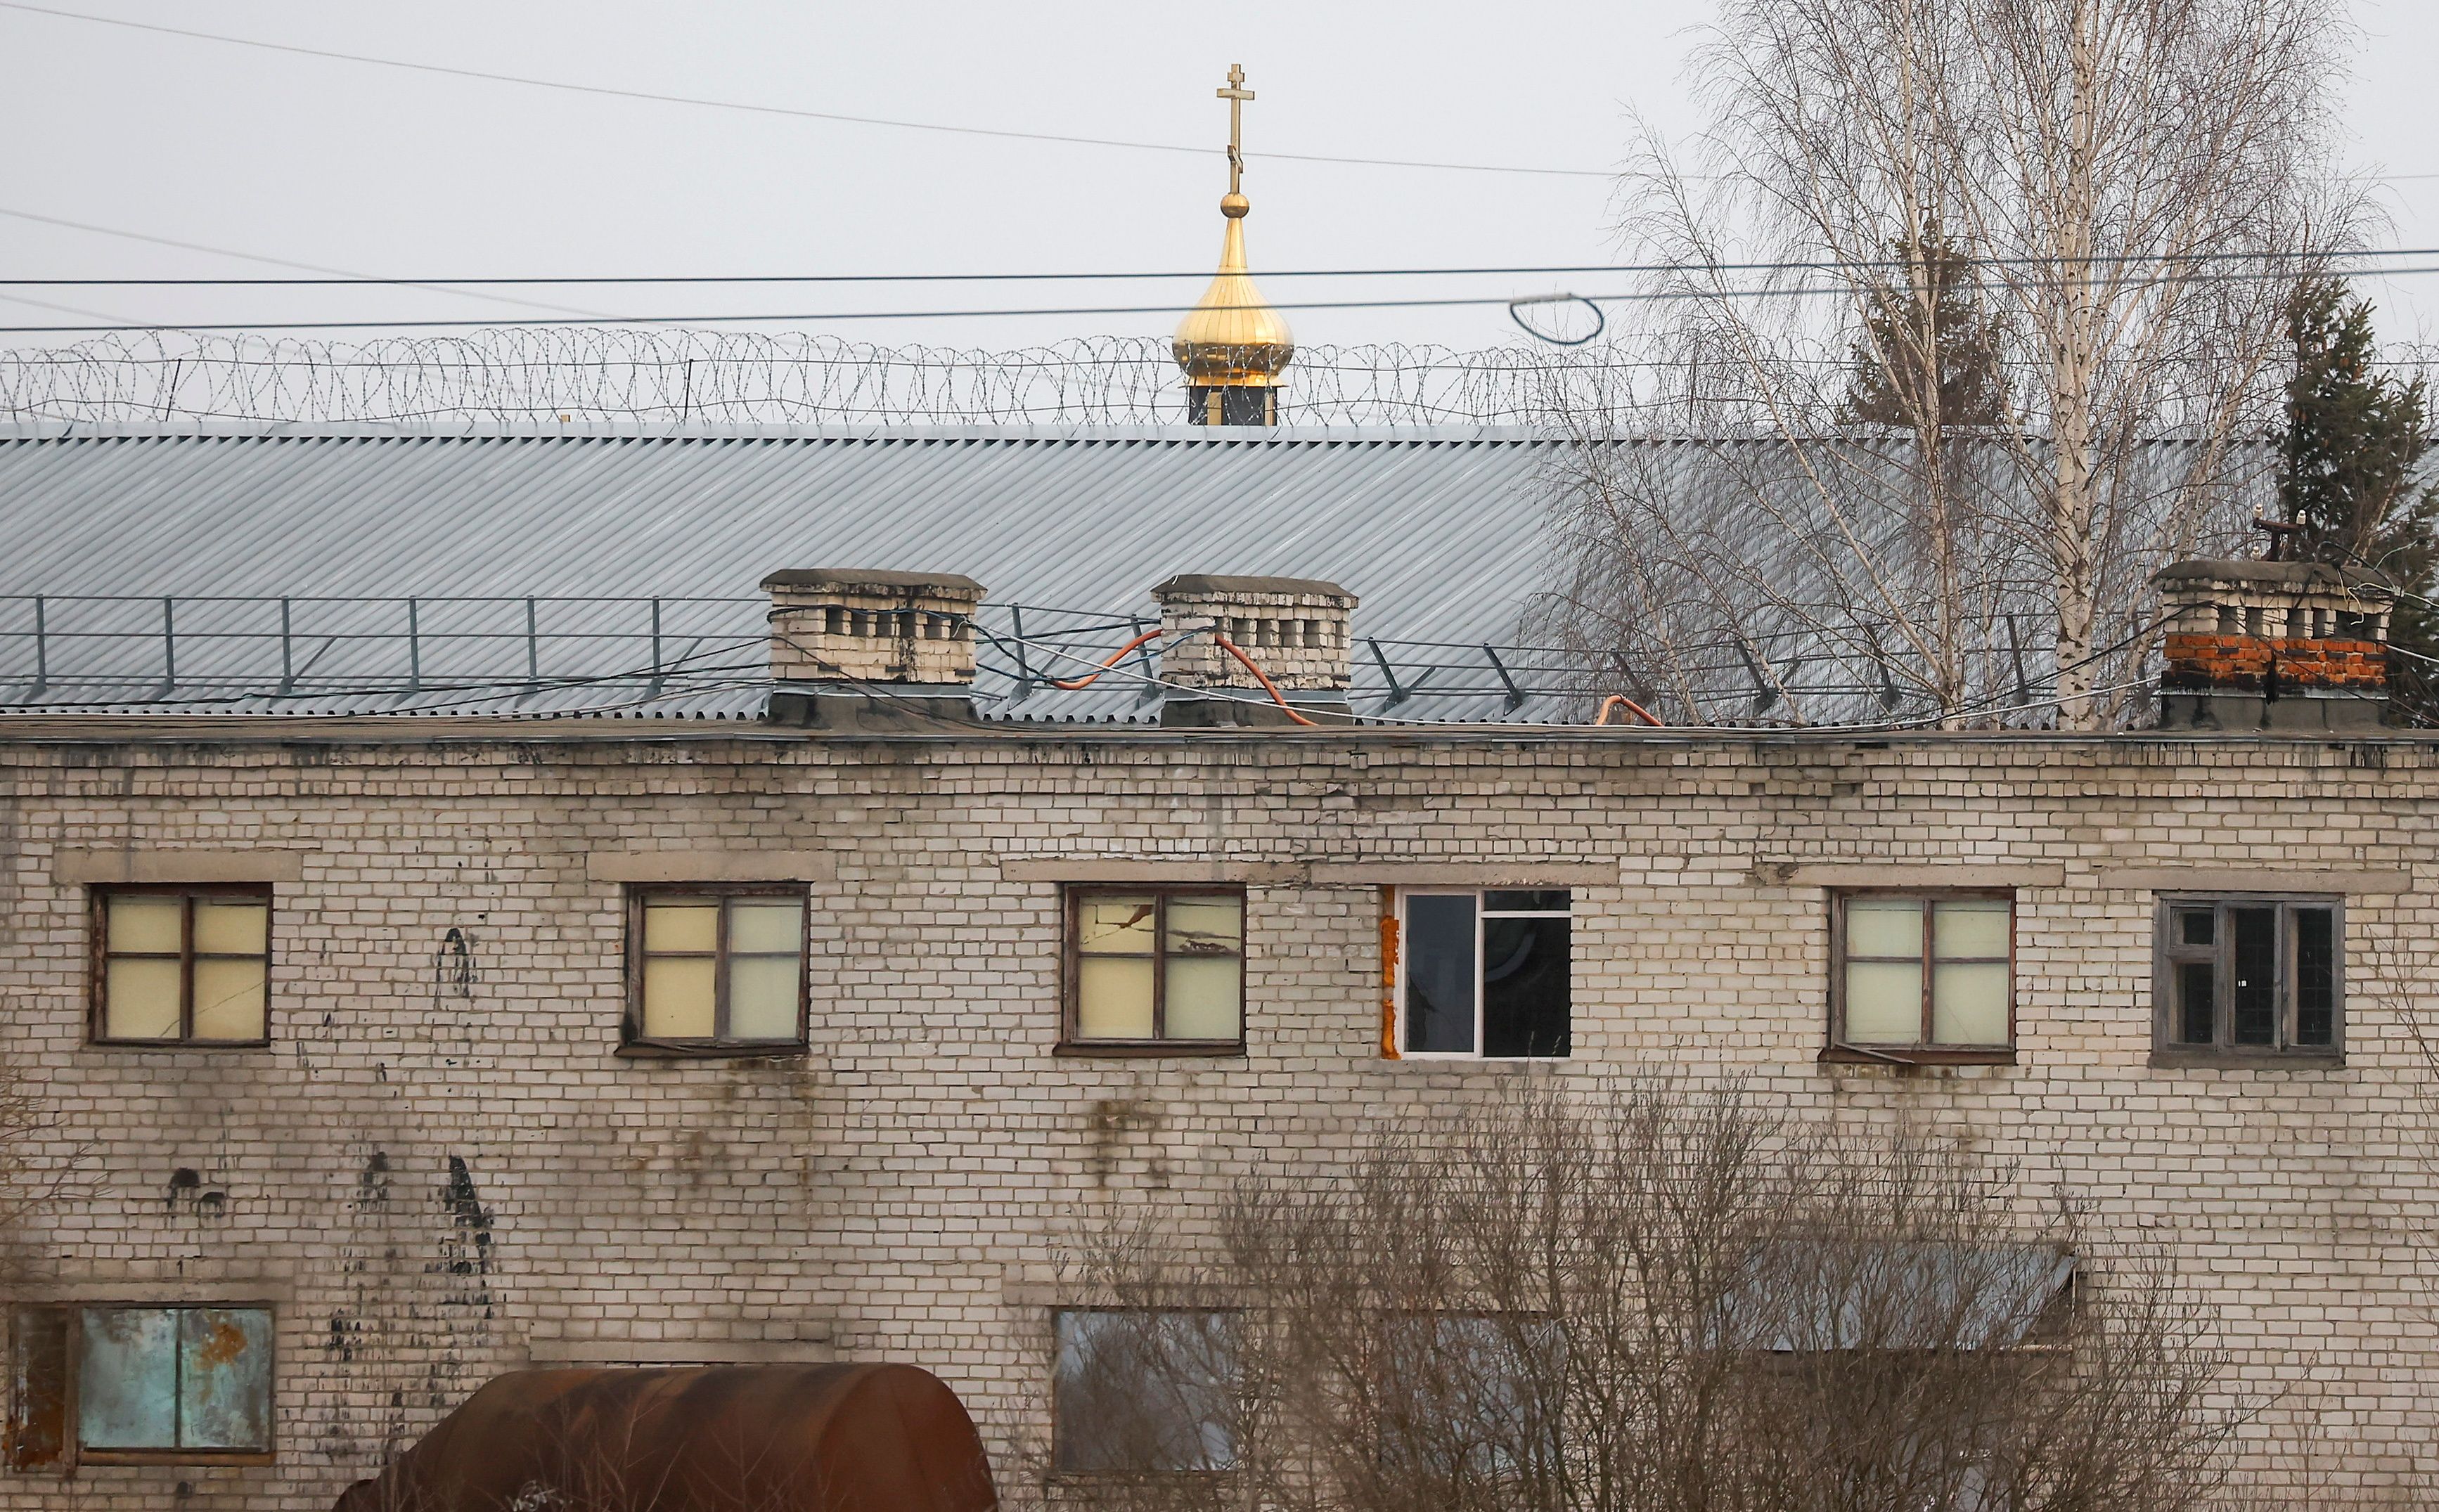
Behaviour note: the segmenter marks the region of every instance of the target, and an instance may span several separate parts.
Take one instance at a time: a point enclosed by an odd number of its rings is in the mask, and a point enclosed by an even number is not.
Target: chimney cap
[[[890,594],[930,590],[949,596],[970,596],[978,600],[985,591],[982,584],[970,577],[950,573],[909,572],[876,569],[806,568],[779,570],[765,577],[760,585],[763,592],[787,589],[828,589]]]
[[[2316,561],[2271,561],[2253,560],[2190,560],[2172,563],[2154,573],[2152,581],[2163,584],[2194,581],[2245,584],[2270,590],[2305,591],[2315,589],[2382,596],[2394,594],[2394,580],[2376,571]]]
[[[1263,595],[1336,597],[1351,610],[1360,602],[1354,594],[1335,582],[1282,577],[1178,574],[1165,580],[1150,590],[1156,600],[1176,596],[1225,596]]]

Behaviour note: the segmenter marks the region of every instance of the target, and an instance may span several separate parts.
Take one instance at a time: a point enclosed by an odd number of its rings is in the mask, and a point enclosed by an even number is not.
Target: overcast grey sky
[[[1248,68],[1249,230],[1255,269],[1594,263],[1616,257],[1611,186],[1605,178],[1291,163],[1265,151],[1610,170],[1626,151],[1633,112],[1672,134],[1697,128],[1682,65],[1710,0],[1363,4],[778,4],[429,0],[382,7],[267,0],[41,0],[51,9],[437,65],[843,114],[1213,148],[1206,155],[992,139],[602,98],[277,53],[0,8],[0,119],[10,146],[0,187],[1,274],[242,276],[278,273],[263,263],[17,218],[27,214],[351,273],[433,278],[472,276],[1207,270],[1218,252],[1225,109],[1212,95],[1231,62]],[[2362,43],[2346,94],[2351,162],[2412,179],[2384,190],[2394,246],[2439,245],[2439,144],[2428,125],[2439,56],[2439,7],[2423,0],[2357,0]],[[781,312],[1157,303],[1193,297],[1194,284],[529,291],[530,301],[596,313]],[[216,321],[548,315],[549,310],[412,289],[322,292],[80,289],[15,292],[98,315],[174,325]],[[1077,334],[1166,332],[1175,317],[1153,314],[814,323],[800,327],[879,342],[1009,347]],[[1291,318],[1306,343],[1432,342],[1474,348],[1516,335],[1497,305],[1483,309],[1302,311]],[[1595,276],[1360,285],[1269,280],[1273,299],[1514,294],[1604,286]],[[2399,336],[2439,309],[2437,276],[2372,287]],[[18,302],[0,306],[9,327],[78,318]],[[72,337],[3,336],[6,345],[53,345]]]

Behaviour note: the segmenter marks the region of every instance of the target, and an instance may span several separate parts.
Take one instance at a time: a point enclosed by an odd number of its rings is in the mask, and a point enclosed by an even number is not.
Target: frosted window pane
[[[107,947],[108,952],[179,954],[182,949],[183,900],[173,897],[116,895],[110,898],[107,904]]]
[[[646,959],[644,974],[643,1034],[648,1039],[709,1039],[715,1032],[715,963],[711,958],[662,957]]]
[[[1914,957],[1922,954],[1921,902],[1912,899],[1852,899],[1846,904],[1847,952],[1850,955]]]
[[[270,1314],[261,1310],[196,1308],[180,1312],[180,1448],[241,1450],[269,1449],[272,1337]]]
[[[105,984],[105,1038],[124,1040],[176,1039],[180,1033],[181,966],[176,960],[117,958],[108,961]]]
[[[730,964],[730,1038],[738,1040],[794,1041],[799,1032],[799,969],[798,956],[733,957]]]
[[[1116,953],[1148,955],[1153,952],[1155,905],[1153,898],[1087,898],[1079,903],[1079,948],[1086,952],[1107,954]]]
[[[1847,969],[1846,1039],[1860,1043],[1914,1043],[1921,1037],[1921,969],[1917,963],[1849,963]]]
[[[2003,959],[2009,954],[2011,906],[2005,899],[1959,899],[1935,902],[1933,906],[1934,952],[1942,958],[1985,957]]]
[[[1079,1039],[1150,1039],[1153,1034],[1153,962],[1148,957],[1086,957],[1079,961],[1077,1032]]]
[[[244,954],[258,955],[266,954],[268,908],[258,900],[222,900],[205,898],[196,899],[194,916],[194,949],[199,953]]]
[[[1238,953],[1242,942],[1241,901],[1237,898],[1172,898],[1167,905],[1168,951],[1181,953]]]
[[[199,959],[194,962],[194,1038],[208,1041],[256,1041],[265,1037],[265,964],[260,958]]]
[[[92,1449],[169,1449],[176,1447],[177,1380],[177,1332],[175,1313],[168,1309],[90,1308],[82,1313],[82,1346],[77,1388],[80,1442]]]
[[[730,948],[734,953],[793,953],[800,951],[802,942],[803,903],[793,899],[731,903]]]
[[[1166,1034],[1171,1039],[1232,1041],[1237,1039],[1241,960],[1232,956],[1173,956],[1166,961]]]
[[[719,907],[716,902],[667,902],[648,900],[645,907],[645,950],[649,952],[710,952],[716,949]]]
[[[2008,968],[2003,962],[1981,964],[1940,964],[1933,974],[1932,1040],[1943,1044],[1997,1045],[2008,1043]]]

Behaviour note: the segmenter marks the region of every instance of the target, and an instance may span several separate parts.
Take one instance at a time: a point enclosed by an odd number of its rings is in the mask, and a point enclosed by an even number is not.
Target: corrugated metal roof
[[[1377,663],[1357,649],[1358,709],[1429,719],[1555,718],[1562,701],[1540,697],[1513,709],[1480,647],[1514,643],[1526,603],[1552,581],[1546,507],[1532,485],[1549,443],[1522,431],[1475,428],[1248,432],[1168,426],[597,436],[250,435],[0,438],[0,594],[249,599],[625,599],[559,619],[561,637],[597,632],[628,648],[591,669],[605,674],[650,665],[632,651],[640,601],[736,599],[735,625],[719,615],[685,632],[746,647],[760,631],[758,581],[777,567],[854,566],[969,573],[997,605],[1055,606],[1065,617],[1028,610],[1027,635],[1069,633],[1079,649],[1123,639],[1097,616],[1155,616],[1148,588],[1178,571],[1332,578],[1360,595],[1356,635],[1448,647],[1392,655],[1449,663],[1420,692],[1396,701]],[[411,681],[368,648],[397,628],[367,629],[368,601],[352,621],[326,616],[322,687],[269,702],[210,679],[262,674],[260,626],[220,642],[226,666],[198,661],[210,638],[192,628],[174,678],[154,662],[141,606],[131,606],[124,649],[35,685],[24,626],[1,626],[0,697],[15,706],[350,712],[591,712],[737,718],[759,713],[763,689],[724,656],[715,672],[504,687],[428,667]],[[1119,677],[1080,695],[1020,690],[1003,649],[986,646],[981,692],[1003,718],[1149,719],[1157,706]]]

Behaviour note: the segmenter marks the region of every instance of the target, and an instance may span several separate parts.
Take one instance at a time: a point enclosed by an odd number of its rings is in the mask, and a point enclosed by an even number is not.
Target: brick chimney
[[[2378,574],[2309,561],[2198,560],[2175,563],[2155,575],[2167,628],[2161,717],[2163,729],[2318,732],[2369,729],[2381,723],[2388,703],[2388,621],[2394,586]]]
[[[1151,591],[1162,611],[1161,677],[1186,689],[1213,689],[1219,697],[1171,690],[1163,705],[1164,725],[1282,725],[1293,722],[1272,703],[1257,679],[1207,631],[1225,636],[1253,661],[1298,711],[1346,714],[1350,673],[1350,617],[1358,596],[1333,582],[1297,578],[1186,574],[1171,577]]]
[[[773,573],[760,585],[771,597],[770,669],[775,682],[769,717],[774,723],[893,725],[926,717],[970,717],[975,667],[972,614],[984,595],[983,586],[967,576],[862,569],[793,569]]]

